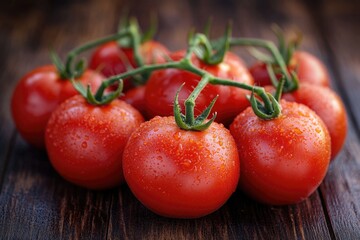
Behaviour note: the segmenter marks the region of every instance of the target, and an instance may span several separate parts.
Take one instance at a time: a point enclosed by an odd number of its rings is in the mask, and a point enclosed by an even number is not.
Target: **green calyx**
[[[108,86],[106,83],[100,86],[95,95],[93,94],[89,85],[85,88],[80,82],[73,79],[71,79],[71,81],[74,87],[87,101],[90,104],[99,106],[100,105],[104,105],[108,104],[114,100],[115,99],[119,97],[122,92],[123,88],[123,81],[121,80],[118,81],[118,86],[116,90],[107,94],[105,94],[105,90]]]
[[[273,96],[269,93],[265,91],[264,87],[252,86],[247,84],[226,79],[215,78],[211,78],[209,83],[215,85],[223,85],[236,87],[247,90],[251,91],[253,93],[248,98],[251,104],[253,110],[256,115],[260,118],[264,120],[270,120],[279,117],[281,114],[281,107],[279,103],[279,99]],[[279,84],[277,90],[277,96],[281,95],[283,84]],[[259,97],[257,99],[255,95]]]
[[[209,65],[216,65],[222,62],[224,58],[227,51],[229,50],[230,46],[231,29],[231,25],[229,24],[226,29],[224,36],[214,41],[209,40],[206,34],[190,34],[189,41],[189,47],[185,58],[190,59],[192,53],[195,53],[199,59],[200,59],[205,63]]]
[[[282,77],[279,82],[279,83],[276,88],[274,95],[271,94],[267,92],[265,92],[264,88],[260,87],[254,87],[251,95],[249,99],[253,110],[256,115],[260,118],[265,120],[269,120],[274,119],[280,116],[281,114],[281,107],[280,103],[281,95],[282,94],[285,81],[285,77]],[[262,104],[254,95],[255,90],[256,91],[257,91],[258,96],[260,96],[263,102]],[[272,69],[271,65],[267,65],[268,69]]]
[[[264,120],[269,120],[277,118],[281,113],[281,107],[279,103],[275,98],[274,96],[269,93],[266,93],[267,102],[269,102],[268,106],[271,106],[267,108],[266,107],[266,106],[261,103],[254,95],[253,91],[250,97],[250,102],[253,110],[255,114],[256,115],[260,118]]]
[[[190,95],[184,102],[185,108],[185,114],[181,113],[181,108],[178,100],[178,96],[181,89],[184,84],[177,90],[174,101],[174,114],[175,120],[178,126],[182,129],[187,130],[202,131],[208,128],[215,119],[217,115],[216,112],[210,120],[207,120],[212,108],[214,105],[218,96],[213,99],[209,105],[200,115],[195,118],[194,113],[195,101],[198,96],[203,88],[208,84],[210,77],[207,73],[203,77],[196,87]]]

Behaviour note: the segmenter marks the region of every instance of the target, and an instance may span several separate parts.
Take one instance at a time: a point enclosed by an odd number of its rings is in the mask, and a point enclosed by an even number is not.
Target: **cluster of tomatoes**
[[[174,99],[179,88],[183,86],[178,93],[179,104],[183,103],[200,81],[201,76],[183,69],[166,68],[152,72],[144,85],[133,84],[133,76],[123,80],[123,95],[103,104],[94,104],[79,93],[70,80],[61,75],[58,68],[52,65],[37,68],[24,76],[17,85],[13,94],[11,106],[14,121],[21,136],[33,146],[46,149],[52,165],[61,176],[72,183],[91,189],[104,189],[114,187],[126,182],[133,193],[146,207],[163,216],[183,218],[192,218],[207,215],[222,206],[238,187],[257,201],[272,205],[291,204],[304,200],[319,186],[326,174],[329,165],[343,146],[347,129],[346,113],[342,101],[329,86],[329,76],[323,64],[310,53],[296,51],[286,63],[288,69],[296,71],[299,81],[299,89],[282,95],[280,116],[270,120],[264,120],[255,115],[247,97],[251,91],[229,86],[207,84],[197,97],[195,103],[195,114],[205,111],[213,98],[218,97],[211,111],[217,113],[215,121],[204,131],[185,130],[180,128],[173,117]],[[75,81],[89,87],[88,92],[93,93],[103,84],[106,78],[149,65],[180,61],[186,56],[186,50],[171,52],[161,43],[150,40],[141,43],[138,50],[145,66],[138,66],[133,48],[120,46],[118,42],[112,41],[99,46],[92,54],[89,66]],[[260,62],[248,68],[239,57],[228,51],[220,63],[210,65],[193,53],[190,59],[191,65],[213,76],[253,86],[263,86],[270,93],[273,89],[265,63]],[[122,87],[115,84],[108,89],[90,96],[104,100],[108,93]]]

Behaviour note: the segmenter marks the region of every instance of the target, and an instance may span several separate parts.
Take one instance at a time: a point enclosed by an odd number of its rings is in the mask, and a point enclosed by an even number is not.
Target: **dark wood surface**
[[[168,0],[146,1],[76,0],[58,1],[42,0],[26,1],[14,0],[0,3],[0,211],[0,239],[345,239],[360,239],[360,47],[360,2],[335,0],[321,1],[304,1],[286,0],[270,1],[192,0],[184,1]],[[19,78],[28,71],[36,67],[50,62],[48,51],[51,46],[63,56],[69,50],[83,42],[115,32],[119,18],[124,9],[137,16],[142,26],[148,27],[151,11],[159,15],[159,28],[156,38],[173,50],[186,47],[186,37],[190,28],[203,29],[209,17],[213,16],[213,35],[219,36],[230,18],[233,22],[235,36],[260,37],[275,40],[270,28],[270,23],[277,23],[286,30],[301,30],[305,36],[301,48],[318,56],[328,66],[332,79],[331,84],[346,104],[349,120],[349,131],[345,146],[331,166],[323,183],[313,195],[300,204],[280,207],[264,206],[246,197],[240,192],[236,192],[221,209],[210,215],[199,219],[189,220],[170,219],[157,216],[141,205],[126,186],[106,191],[89,191],[72,185],[61,178],[51,167],[45,151],[34,149],[25,143],[14,127],[9,110],[10,97]],[[235,49],[249,64],[254,60],[243,49]]]

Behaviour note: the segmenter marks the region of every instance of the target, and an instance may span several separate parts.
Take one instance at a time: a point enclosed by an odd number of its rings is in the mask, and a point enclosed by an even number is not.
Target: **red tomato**
[[[329,88],[330,82],[329,75],[326,68],[322,62],[312,54],[302,51],[295,51],[290,61],[288,68],[290,70],[295,70],[298,76],[299,82],[303,83],[304,82],[316,85],[324,86]],[[257,63],[248,69],[249,70],[254,79],[255,84],[261,86],[271,85],[271,81],[267,72],[266,65],[263,63]],[[281,77],[279,73],[278,78]]]
[[[52,114],[47,126],[45,138],[48,155],[53,166],[59,174],[67,180],[77,185],[92,189],[103,189],[113,187],[123,182],[122,165],[122,154],[127,141],[131,133],[143,122],[143,118],[139,112],[130,105],[120,100],[116,99],[107,105],[101,106],[95,106],[88,103],[82,96],[78,95],[69,99],[59,106]]]
[[[303,83],[298,90],[290,93],[283,94],[283,98],[289,101],[296,102],[303,104],[307,106],[314,111],[323,120],[329,131],[331,139],[331,157],[333,160],[341,149],[345,141],[347,132],[347,120],[346,111],[343,103],[339,96],[335,92],[328,88],[320,86],[316,86],[309,84]]]
[[[179,95],[179,103],[183,104],[184,100],[188,97],[201,78],[197,75],[183,70],[173,69],[166,69],[153,72],[146,85],[145,96],[146,109],[149,117],[158,116],[169,116],[173,114],[173,103],[176,92],[181,85],[185,83]],[[245,109],[250,104],[245,95],[250,93],[240,88],[225,86],[208,84],[202,91],[196,101],[196,106],[195,113],[201,113],[215,96],[219,96],[211,112],[218,112],[216,121],[228,125],[238,113]],[[195,55],[192,58],[192,63],[196,66],[207,71],[216,77],[229,79],[235,81],[253,85],[253,79],[240,58],[229,52],[225,56],[223,63],[213,66],[207,65],[199,60]],[[174,53],[171,57],[174,60],[179,60],[184,57],[184,51]]]
[[[44,138],[45,128],[48,120],[51,114],[60,103],[78,93],[73,87],[70,81],[61,79],[60,78],[56,69],[53,65],[50,65],[37,68],[25,75],[18,83],[12,95],[11,104],[12,115],[16,126],[22,137],[29,143],[34,146],[41,148],[45,147]],[[85,85],[90,84],[93,90],[97,89],[103,80],[103,76],[91,70],[86,70],[82,76],[78,80],[82,82]]]
[[[132,89],[131,89],[124,94],[126,95],[121,96],[120,99],[126,102],[134,107],[144,116],[146,116],[145,102],[144,98],[145,92],[145,86],[143,85],[144,86],[139,86]]]
[[[187,131],[179,129],[175,122],[174,117],[156,117],[141,125],[131,136],[125,148],[123,158],[123,167],[125,179],[134,195],[147,207],[156,213],[163,216],[181,218],[194,218],[206,215],[221,207],[235,190],[238,182],[240,168],[238,156],[234,140],[230,133],[222,124],[214,123],[205,131]]]
[[[299,202],[305,199],[313,193],[320,184],[325,176],[329,165],[331,150],[330,136],[326,127],[322,120],[310,109],[304,105],[282,100],[282,115],[274,120],[262,120],[255,115],[250,107],[238,115],[230,127],[230,131],[234,137],[237,144],[241,166],[241,172],[240,187],[243,191],[256,200],[267,204],[276,205],[291,204]]]
[[[90,61],[89,68],[96,70],[100,70],[103,75],[107,77],[120,74],[127,71],[129,64],[132,68],[137,66],[134,56],[132,48],[121,48],[117,42],[109,42],[97,48],[93,54]],[[147,41],[141,45],[140,50],[140,54],[144,59],[144,64],[159,63],[165,62],[166,58],[165,58],[169,53],[166,47],[159,43],[155,41]],[[130,81],[124,81],[124,92],[133,87]]]

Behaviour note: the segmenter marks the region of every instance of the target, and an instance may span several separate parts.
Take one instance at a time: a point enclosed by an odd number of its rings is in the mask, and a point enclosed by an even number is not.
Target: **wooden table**
[[[267,1],[228,1],[181,1],[171,0],[143,1],[88,0],[60,1],[43,0],[29,1],[15,0],[1,3],[0,8],[0,215],[0,239],[191,239],[360,239],[360,62],[360,2],[330,0],[326,1],[303,1],[289,0]],[[270,28],[270,23],[277,23],[286,30],[299,29],[305,34],[301,48],[311,52],[324,61],[331,74],[331,85],[344,101],[348,110],[349,130],[346,144],[331,166],[324,181],[316,192],[304,202],[296,205],[277,207],[261,205],[237,191],[221,209],[210,215],[199,219],[187,220],[170,219],[157,216],[141,205],[126,186],[106,191],[89,191],[75,186],[62,179],[53,169],[49,162],[45,151],[38,150],[26,144],[16,131],[9,110],[10,97],[19,78],[31,69],[50,62],[48,52],[51,47],[55,49],[63,56],[68,51],[81,43],[115,32],[120,14],[124,9],[128,9],[132,15],[137,16],[142,26],[147,27],[151,11],[158,12],[159,26],[157,39],[173,50],[186,47],[186,36],[191,27],[202,30],[209,17],[213,15],[213,33],[216,37],[223,33],[224,27],[229,19],[233,20],[234,36],[259,37],[275,40]],[[254,60],[244,50],[235,49],[249,64]]]

